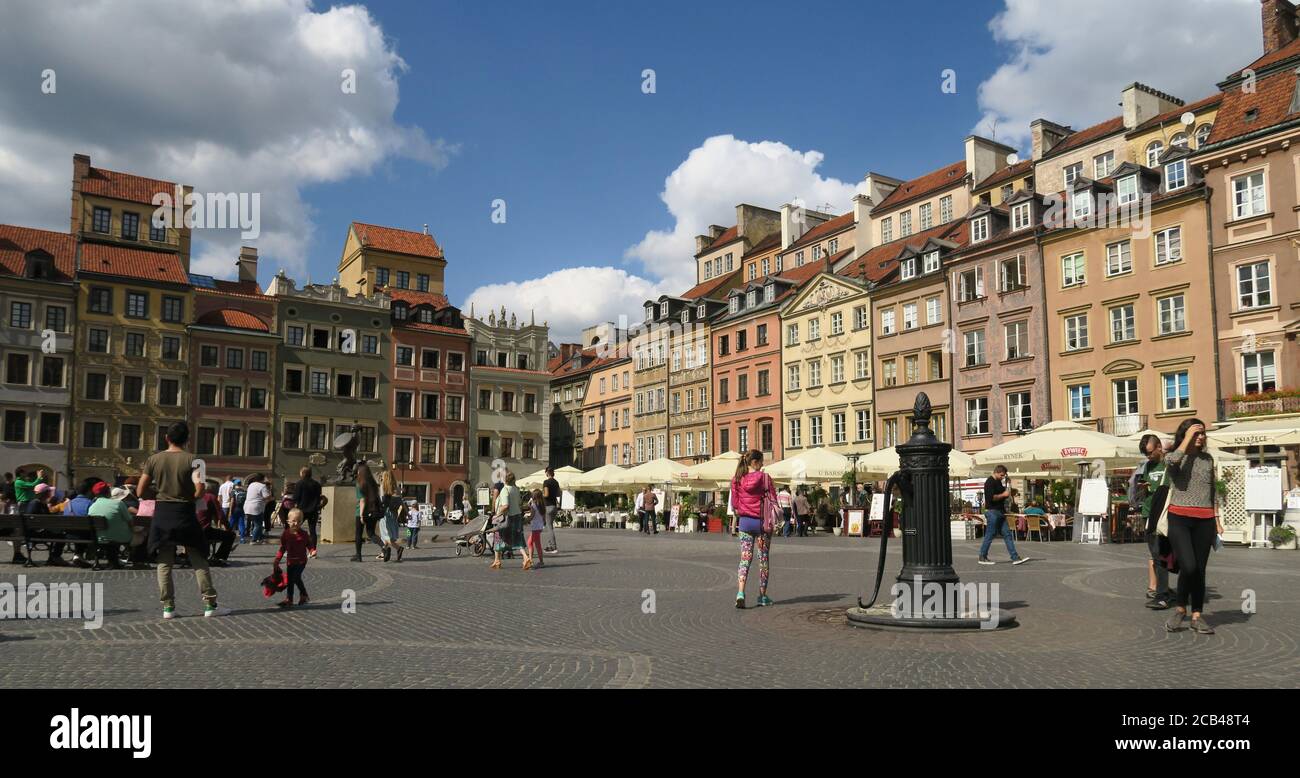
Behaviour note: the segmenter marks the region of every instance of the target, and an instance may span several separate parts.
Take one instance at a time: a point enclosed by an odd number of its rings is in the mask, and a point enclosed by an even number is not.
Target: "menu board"
[[[574,491],[563,490],[561,495],[560,508],[567,511],[574,510],[576,506],[575,495]]]
[[[1279,512],[1283,510],[1282,487],[1282,472],[1280,468],[1272,467],[1257,467],[1247,469],[1245,478],[1246,494],[1246,512]]]
[[[864,518],[866,512],[862,509],[850,509],[848,512],[848,535],[861,537],[863,533]]]
[[[1109,492],[1105,478],[1089,478],[1082,481],[1078,514],[1086,516],[1100,516],[1107,515],[1109,511]]]

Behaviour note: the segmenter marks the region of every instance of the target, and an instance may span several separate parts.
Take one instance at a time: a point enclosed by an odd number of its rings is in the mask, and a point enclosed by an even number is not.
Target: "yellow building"
[[[76,349],[70,467],[75,481],[92,475],[112,481],[117,476],[138,474],[145,457],[160,448],[161,433],[169,423],[187,418],[190,392],[187,326],[193,318],[194,297],[188,274],[190,237],[188,227],[153,227],[154,195],[164,193],[173,196],[177,188],[173,183],[91,167],[88,156],[75,156],[71,231],[77,242],[77,298]]]
[[[428,232],[426,224],[423,233],[356,222],[350,225],[338,267],[339,285],[355,293],[360,289],[367,294],[379,287],[388,287],[443,295],[446,262],[442,249]]]

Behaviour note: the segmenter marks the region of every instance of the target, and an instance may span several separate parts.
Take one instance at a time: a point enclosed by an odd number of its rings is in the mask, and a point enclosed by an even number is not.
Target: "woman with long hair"
[[[355,553],[351,561],[362,562],[362,548],[367,539],[378,541],[374,536],[376,523],[382,514],[382,503],[378,485],[367,465],[359,464],[355,471],[357,507],[355,518]]]
[[[395,548],[397,552],[396,561],[400,562],[404,546],[397,520],[397,509],[400,503],[396,480],[391,469],[385,469],[379,479],[379,488],[382,511],[380,527],[380,537],[384,548],[378,558],[386,562],[391,559],[392,552]]]
[[[1168,539],[1178,560],[1177,608],[1166,624],[1166,629],[1171,632],[1181,630],[1190,607],[1192,631],[1204,634],[1213,634],[1214,630],[1204,619],[1202,614],[1206,589],[1206,566],[1217,534],[1223,532],[1216,511],[1216,485],[1214,461],[1206,451],[1205,425],[1200,419],[1186,419],[1178,426],[1173,443],[1173,450],[1166,455],[1166,482],[1170,485],[1167,500]]]
[[[736,608],[745,609],[745,589],[751,561],[756,547],[758,554],[760,580],[758,606],[763,607],[773,604],[766,594],[769,581],[769,553],[771,534],[763,525],[763,499],[771,499],[775,505],[778,499],[772,479],[762,471],[763,455],[759,450],[752,450],[741,458],[731,484],[731,503],[737,517],[741,549],[741,558],[738,570],[738,592],[736,596]]]

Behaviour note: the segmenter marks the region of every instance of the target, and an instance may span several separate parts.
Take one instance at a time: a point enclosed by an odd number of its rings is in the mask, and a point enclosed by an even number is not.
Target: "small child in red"
[[[315,551],[310,535],[302,529],[303,513],[300,509],[295,508],[289,511],[287,518],[287,526],[280,537],[280,545],[275,558],[276,563],[287,557],[287,565],[288,585],[285,599],[279,603],[279,607],[285,608],[293,606],[293,593],[295,584],[301,593],[297,604],[301,606],[309,602],[308,594],[302,579],[308,558],[308,553]]]

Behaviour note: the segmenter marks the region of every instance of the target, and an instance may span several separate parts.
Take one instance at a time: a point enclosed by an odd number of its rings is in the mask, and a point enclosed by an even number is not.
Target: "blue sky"
[[[1260,54],[1258,0],[952,0],[799,4],[761,0],[670,2],[404,2],[381,0],[351,5],[299,0],[206,3],[136,0],[131,15],[100,0],[7,0],[0,35],[0,222],[65,231],[72,154],[88,153],[95,165],[191,184],[200,192],[259,193],[262,201],[259,237],[243,242],[237,230],[195,232],[194,270],[229,277],[241,242],[259,248],[263,284],[281,267],[300,280],[329,281],[351,220],[419,230],[426,222],[448,253],[447,293],[455,305],[536,310],[558,340],[571,338],[586,325],[636,312],[642,300],[694,284],[693,237],[712,223],[730,226],[740,201],[775,208],[795,198],[843,211],[868,170],[906,179],[958,160],[965,136],[976,130],[1023,149],[1031,120],[1042,117],[1081,128],[1115,115],[1122,88],[1137,80],[1190,101],[1209,95],[1217,81]],[[355,94],[339,89],[345,68],[358,74]],[[655,70],[655,94],[642,93],[642,70]],[[956,93],[940,90],[945,69],[956,71]],[[492,222],[492,202],[506,203],[506,223]],[[46,71],[57,74],[57,91],[41,88]]]

